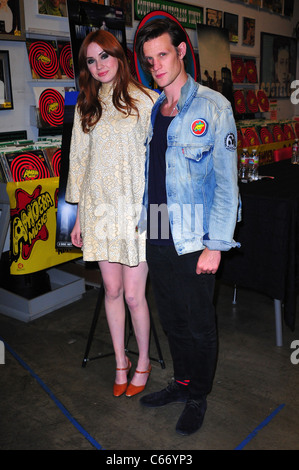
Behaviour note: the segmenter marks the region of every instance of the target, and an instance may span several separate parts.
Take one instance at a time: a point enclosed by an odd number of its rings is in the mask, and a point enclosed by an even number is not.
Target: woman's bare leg
[[[115,354],[116,368],[126,368],[128,364],[125,352],[125,310],[124,299],[123,276],[123,265],[116,263],[111,263],[107,261],[100,261],[99,264],[105,290],[105,305],[106,315]],[[115,383],[122,384],[127,381],[127,375],[126,371],[116,371]]]
[[[123,282],[126,302],[130,311],[133,326],[139,353],[138,363],[136,369],[140,371],[147,371],[149,364],[149,344],[150,322],[148,306],[145,294],[146,283],[148,271],[147,263],[141,262],[138,266],[134,267],[123,266]],[[137,386],[144,385],[148,378],[148,374],[134,374],[131,383]]]

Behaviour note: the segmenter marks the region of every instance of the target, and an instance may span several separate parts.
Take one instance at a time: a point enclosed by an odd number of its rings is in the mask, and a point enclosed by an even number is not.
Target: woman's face
[[[278,56],[276,66],[276,76],[279,83],[284,83],[288,80],[289,72],[289,53],[287,49],[280,49],[278,52]]]
[[[118,67],[118,61],[116,57],[111,56],[104,51],[97,43],[93,42],[87,47],[86,60],[87,66],[89,71],[94,79],[99,81],[102,83],[113,83],[115,79],[117,73]]]

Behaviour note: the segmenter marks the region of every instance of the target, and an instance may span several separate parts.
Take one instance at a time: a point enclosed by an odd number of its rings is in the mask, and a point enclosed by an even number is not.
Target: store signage
[[[162,0],[135,0],[134,4],[135,12],[135,20],[142,20],[145,15],[155,10],[160,10],[168,13],[174,16],[181,24],[185,28],[197,29],[196,28],[197,23],[203,23],[203,7],[197,7],[181,3]]]
[[[7,183],[7,191],[10,202],[10,211],[11,215],[10,226],[11,243],[10,244],[10,274],[28,274],[43,270],[81,256],[81,252],[69,250],[60,251],[55,248],[57,210],[57,198],[59,177],[11,183]]]
[[[299,364],[299,340],[294,340],[291,344],[290,348],[294,349],[290,357],[291,361],[292,364],[295,365]]]

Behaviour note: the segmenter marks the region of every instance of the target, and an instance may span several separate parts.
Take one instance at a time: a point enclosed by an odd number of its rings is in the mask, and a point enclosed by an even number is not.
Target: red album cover
[[[248,82],[251,83],[257,83],[257,72],[256,65],[254,60],[246,60],[245,63],[245,74]]]
[[[53,88],[45,88],[40,94],[38,99],[39,121],[39,127],[55,127],[62,126],[63,122],[64,114],[64,97],[57,89]]]
[[[244,94],[242,90],[237,90],[235,91],[234,92],[234,96],[235,110],[237,114],[242,114],[246,113],[246,105],[245,98]]]
[[[253,146],[261,144],[257,133],[254,127],[241,127],[241,131],[247,142],[248,146]]]
[[[295,133],[291,124],[287,124],[287,123],[283,125],[283,132],[287,140],[294,140],[296,138]]]
[[[282,129],[281,125],[277,123],[272,123],[274,124],[268,124],[268,127],[271,132],[273,136],[274,142],[280,142],[286,140],[286,137]]]
[[[61,74],[58,57],[57,44],[54,40],[51,41],[31,39],[27,39],[26,43],[29,61],[31,67],[32,79],[61,79]]]
[[[29,151],[23,150],[22,151],[6,152],[4,156],[8,166],[10,169],[13,181],[16,182],[41,179],[51,177],[51,173],[49,165],[42,150],[33,150]]]
[[[246,93],[246,102],[248,111],[252,113],[257,113],[259,110],[258,101],[255,92],[252,90],[248,90]]]
[[[59,59],[59,63],[62,75],[62,76],[66,76],[67,78],[74,79],[73,60],[71,46],[71,45],[70,41],[64,41],[58,40],[57,42],[57,46]]]
[[[259,106],[261,112],[268,112],[269,110],[269,101],[267,96],[263,90],[258,90],[257,93],[257,98]]]
[[[231,57],[231,63],[232,77],[233,83],[243,83],[245,79],[245,68],[244,63],[242,58],[238,57]]]
[[[266,125],[261,125],[263,126],[257,126],[256,128],[260,139],[262,144],[268,144],[273,142],[273,138],[272,134]]]
[[[248,144],[245,137],[243,135],[240,129],[238,129],[237,132],[237,150],[240,150],[247,147],[248,145]]]

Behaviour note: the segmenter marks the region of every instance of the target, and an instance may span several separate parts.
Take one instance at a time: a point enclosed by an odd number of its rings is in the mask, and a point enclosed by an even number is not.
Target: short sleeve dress
[[[76,107],[75,111],[69,159],[69,171],[65,197],[66,201],[73,203],[79,203],[80,228],[83,241],[83,260],[88,261],[98,261],[105,260],[131,266],[137,266],[140,262],[145,261],[145,233],[139,234],[137,227],[141,212],[145,178],[145,142],[149,126],[152,107],[158,96],[156,92],[147,90],[152,99],[134,85],[130,86],[129,93],[136,100],[140,116],[134,115],[126,116],[115,108],[112,103],[112,87],[104,83],[100,90],[100,95],[103,105],[103,112],[100,120],[88,134],[83,133],[79,114]]]

